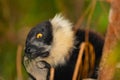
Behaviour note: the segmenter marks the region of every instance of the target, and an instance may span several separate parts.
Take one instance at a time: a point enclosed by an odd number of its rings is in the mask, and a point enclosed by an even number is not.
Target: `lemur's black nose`
[[[25,53],[30,54],[31,54],[31,50],[29,46],[28,48],[25,48]]]
[[[36,49],[32,47],[26,47],[25,50],[26,55],[27,54],[31,54],[37,51],[36,50]]]
[[[25,51],[25,56],[27,56],[29,58],[33,58],[36,51],[37,50],[32,47],[26,47],[24,51]]]

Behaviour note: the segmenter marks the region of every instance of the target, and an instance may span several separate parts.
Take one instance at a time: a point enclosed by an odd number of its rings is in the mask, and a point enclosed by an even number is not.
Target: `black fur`
[[[72,80],[73,72],[75,67],[76,61],[78,55],[79,49],[79,45],[83,42],[85,41],[85,30],[80,30],[76,33],[75,38],[76,36],[75,45],[76,48],[74,49],[73,50],[72,54],[70,58],[67,62],[67,64],[63,66],[59,66],[56,68],[55,75],[55,80]],[[89,33],[89,42],[92,43],[95,49],[95,54],[96,52],[95,56],[96,54],[95,66],[94,73],[91,77],[91,78],[95,78],[96,79],[98,75],[97,74],[97,69],[99,65],[102,54],[102,50],[104,43],[104,39],[102,37],[91,31]],[[77,44],[76,42],[77,40]]]
[[[44,37],[40,39],[37,39],[40,41],[45,43],[46,44],[50,45],[52,41],[53,38],[52,33],[52,26],[50,22],[48,21],[46,21],[37,25],[33,28],[32,28],[27,37],[26,43],[27,45],[27,41],[28,43],[30,39],[38,33],[42,33]]]

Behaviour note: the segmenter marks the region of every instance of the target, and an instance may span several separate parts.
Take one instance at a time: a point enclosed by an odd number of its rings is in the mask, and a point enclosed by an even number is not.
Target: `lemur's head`
[[[66,57],[69,53],[72,47],[73,47],[74,41],[73,33],[72,28],[72,24],[70,22],[60,15],[56,15],[52,20],[47,21],[40,24],[39,24],[33,28],[32,28],[27,37],[25,47],[25,57],[27,57],[29,59],[34,59],[38,58],[38,60],[43,60],[47,62],[51,65],[54,65],[61,64],[65,63],[65,59]]]
[[[26,41],[26,43],[25,48],[26,46],[25,51],[25,55],[30,58],[32,59],[38,57],[39,56],[43,57],[47,57],[49,54],[50,49],[53,38],[52,27],[51,23],[49,21],[45,21],[47,22],[44,22],[40,24],[39,24],[33,28],[31,30],[28,35]]]

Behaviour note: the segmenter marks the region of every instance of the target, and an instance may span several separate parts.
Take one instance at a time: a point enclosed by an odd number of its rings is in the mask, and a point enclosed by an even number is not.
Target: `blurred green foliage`
[[[71,21],[72,21],[74,25],[80,17],[81,16],[83,15],[88,6],[91,2],[93,0],[0,0],[0,79],[2,78],[5,80],[15,80],[17,79],[16,64],[16,59],[17,45],[20,44],[24,46],[24,45],[26,34],[31,27],[43,21],[53,18],[56,13],[62,13]],[[97,4],[95,9],[94,14],[92,18],[90,28],[91,28],[96,31],[102,33],[100,34],[105,34],[107,25],[108,25],[108,20],[109,4],[108,4],[104,1],[97,0]],[[24,80],[27,80],[27,78],[25,70],[23,68],[23,76]],[[84,29],[85,27],[87,17],[85,17],[85,20],[82,25],[83,25]]]
[[[118,41],[118,42],[115,47],[114,47],[110,53],[110,55],[108,57],[108,62],[107,60],[108,64],[108,65],[112,66],[113,68],[114,66],[115,72],[113,80],[120,80],[120,75],[119,77],[120,73],[120,50],[119,52],[120,48],[120,41]]]

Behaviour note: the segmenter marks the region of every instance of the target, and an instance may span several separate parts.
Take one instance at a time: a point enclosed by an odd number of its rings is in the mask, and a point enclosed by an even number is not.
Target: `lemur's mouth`
[[[25,55],[24,56],[28,57],[30,59],[34,59],[38,57],[44,58],[48,56],[49,56],[49,52],[44,50],[46,49],[42,47],[42,48],[29,47],[26,47],[24,51],[25,51]]]
[[[45,52],[41,52],[43,53],[38,52],[34,53],[36,54],[36,57],[40,57],[44,58],[49,56],[49,52],[47,51]]]
[[[36,52],[35,52],[28,54],[30,53],[25,53],[25,56],[29,58],[30,59],[34,59],[38,57],[44,58],[49,56],[49,52],[48,51],[44,52],[38,51]]]

